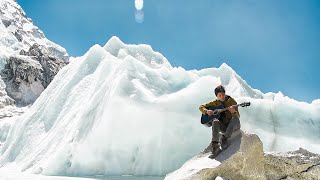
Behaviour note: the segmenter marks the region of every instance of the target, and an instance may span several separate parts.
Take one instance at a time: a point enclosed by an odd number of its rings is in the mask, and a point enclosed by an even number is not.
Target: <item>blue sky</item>
[[[151,45],[153,49],[163,54],[173,66],[180,66],[186,69],[199,69],[213,67],[219,67],[224,61],[230,66],[254,88],[259,89],[263,92],[280,92],[296,100],[309,102],[320,97],[320,2],[316,0],[241,0],[203,0],[199,1],[183,0],[145,0],[142,11],[136,12],[134,0],[31,0],[17,0],[27,14],[49,39],[65,47],[71,56],[81,56],[94,44],[104,45],[113,35],[118,36],[124,43],[138,44],[142,43]],[[137,22],[135,14],[142,14],[143,11],[144,16],[142,23]]]

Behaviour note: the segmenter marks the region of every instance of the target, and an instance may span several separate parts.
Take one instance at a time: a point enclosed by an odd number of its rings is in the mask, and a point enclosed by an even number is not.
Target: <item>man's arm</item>
[[[238,110],[238,107],[236,107],[235,110],[234,114],[233,112],[232,115],[234,117],[240,118],[240,114]],[[237,105],[237,103],[231,96],[230,98],[230,102],[231,100],[230,104],[233,105]]]
[[[205,115],[207,110],[207,107],[214,106],[218,105],[217,104],[217,100],[213,100],[213,101],[200,105],[199,109],[203,115]]]

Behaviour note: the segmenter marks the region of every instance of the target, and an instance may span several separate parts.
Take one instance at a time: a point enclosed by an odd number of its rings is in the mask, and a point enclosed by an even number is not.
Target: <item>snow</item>
[[[68,57],[66,50],[62,47],[48,40],[44,35],[42,31],[38,29],[38,27],[34,25],[31,19],[27,18],[25,13],[17,3],[16,1],[12,0],[0,0],[0,12],[1,10],[0,19],[0,71],[2,71],[9,60],[10,57],[18,56],[19,58],[24,59],[34,65],[41,66],[38,62],[27,57],[19,56],[21,50],[28,51],[31,46],[35,43],[37,43],[45,47],[49,50],[48,55],[62,59],[67,61]],[[43,89],[42,85],[38,82],[34,83],[25,85],[21,85],[21,96],[26,97],[25,99],[28,101],[33,101]],[[8,102],[13,100],[7,96],[6,87],[4,82],[2,78],[5,78],[0,76],[0,108],[1,108],[7,105],[12,105],[13,103]],[[25,86],[30,86],[28,88]]]
[[[320,104],[320,99],[315,99],[317,100],[312,101],[312,104],[319,106]]]
[[[188,71],[181,67],[172,67],[167,59],[158,52],[154,52],[150,45],[127,45],[118,38],[113,36],[104,47],[95,44],[84,56],[71,59],[69,64],[60,71],[51,83],[27,112],[14,121],[0,148],[1,157],[0,164],[3,168],[13,165],[25,173],[31,173],[47,175],[82,176],[101,174],[106,175],[120,175],[124,174],[139,175],[164,175],[180,167],[184,162],[200,152],[209,144],[211,136],[211,129],[200,124],[200,118],[201,114],[198,109],[199,105],[214,99],[214,88],[221,84],[225,86],[228,93],[239,102],[251,101],[251,106],[247,108],[240,108],[242,129],[250,133],[257,133],[264,144],[264,149],[268,151],[284,151],[295,150],[300,147],[319,153],[320,149],[319,131],[320,125],[320,106],[317,100],[311,104],[293,100],[280,93],[268,93],[264,94],[260,91],[252,88],[230,67],[226,64],[222,64],[219,68],[212,68]]]
[[[33,28],[33,24],[29,23],[25,23],[23,26],[23,31],[31,31]]]
[[[207,168],[213,168],[218,166],[222,163],[214,159],[209,158],[210,153],[208,153],[202,156],[198,156],[194,157],[186,162],[181,168],[167,175],[165,179],[168,180],[187,179],[201,170]]]
[[[31,19],[26,17],[26,13],[22,9],[17,3],[16,1],[12,0],[0,0],[0,8],[1,12],[0,19],[0,49],[6,49],[7,53],[14,54],[19,54],[20,50],[28,51],[31,46],[35,43],[39,44],[48,48],[49,52],[52,56],[58,57],[61,59],[67,59],[68,55],[63,47],[60,46],[47,39],[43,33],[38,27],[34,25]]]
[[[133,57],[148,66],[154,68],[171,67],[170,63],[168,61],[163,55],[158,52],[154,52],[151,46],[143,44],[139,45],[127,45],[122,42],[118,37],[114,36],[105,44],[104,49],[114,56],[115,56],[120,59],[124,59],[127,57]]]

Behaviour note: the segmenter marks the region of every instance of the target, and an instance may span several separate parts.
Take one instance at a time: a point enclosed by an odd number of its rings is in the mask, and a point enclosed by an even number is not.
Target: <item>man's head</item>
[[[218,99],[223,102],[225,99],[225,88],[221,85],[220,85],[216,87],[215,90],[215,94]]]

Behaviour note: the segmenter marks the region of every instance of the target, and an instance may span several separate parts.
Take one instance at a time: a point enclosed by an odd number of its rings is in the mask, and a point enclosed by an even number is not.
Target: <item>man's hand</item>
[[[211,110],[207,110],[206,113],[210,116],[211,116],[215,113]]]
[[[234,113],[235,112],[235,108],[232,106],[231,106],[227,109],[232,113]]]

